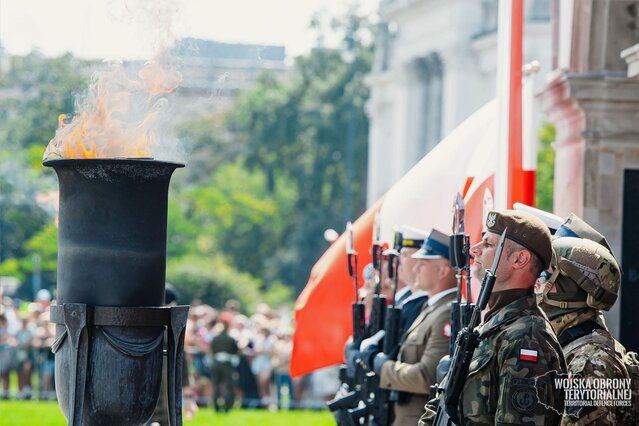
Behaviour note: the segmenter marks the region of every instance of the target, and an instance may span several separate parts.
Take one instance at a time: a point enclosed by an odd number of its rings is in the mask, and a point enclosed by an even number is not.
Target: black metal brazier
[[[60,406],[70,425],[144,425],[151,416],[159,396],[162,372],[163,344],[166,330],[168,338],[168,376],[170,421],[172,425],[181,425],[181,374],[184,331],[188,307],[164,307],[168,186],[173,171],[183,165],[143,159],[46,160],[43,164],[54,168],[58,176],[60,192],[58,256],[57,303],[51,310],[51,320],[57,324],[54,346],[56,390]]]

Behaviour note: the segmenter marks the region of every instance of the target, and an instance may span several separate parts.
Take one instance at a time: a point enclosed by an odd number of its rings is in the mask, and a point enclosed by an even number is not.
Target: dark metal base
[[[93,306],[77,303],[65,303],[51,306],[51,321],[57,325],[56,338],[51,350],[56,354],[56,390],[60,406],[68,421],[68,426],[119,425],[144,425],[153,413],[159,396],[162,371],[162,359],[165,329],[167,337],[167,376],[170,426],[181,426],[182,376],[184,338],[189,306],[165,307],[117,307]]]

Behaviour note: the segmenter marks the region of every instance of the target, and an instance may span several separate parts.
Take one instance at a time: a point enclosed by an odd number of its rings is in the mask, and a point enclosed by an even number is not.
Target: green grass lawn
[[[330,426],[335,424],[332,415],[327,411],[287,411],[271,412],[264,410],[235,410],[225,414],[219,414],[210,409],[200,409],[194,419],[189,421],[184,421],[185,426],[213,425],[218,426],[243,426],[247,425],[274,426],[302,425],[309,426]],[[66,422],[56,402],[14,401],[0,401],[0,423],[4,426],[65,426]]]

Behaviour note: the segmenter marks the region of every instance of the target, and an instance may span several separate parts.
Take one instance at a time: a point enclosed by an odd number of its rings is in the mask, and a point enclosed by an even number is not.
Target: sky
[[[0,42],[9,54],[26,54],[36,48],[48,56],[57,56],[68,51],[79,57],[91,59],[139,59],[150,58],[166,40],[190,37],[237,43],[285,45],[289,58],[305,53],[311,48],[315,40],[314,33],[307,28],[315,11],[324,10],[330,15],[336,15],[346,10],[349,0],[109,0],[0,0]],[[359,10],[365,13],[375,13],[379,0],[359,0]]]

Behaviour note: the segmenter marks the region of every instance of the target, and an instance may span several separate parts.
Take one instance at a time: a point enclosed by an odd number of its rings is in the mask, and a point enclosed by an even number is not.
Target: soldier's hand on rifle
[[[367,365],[371,371],[373,368],[373,359],[376,354],[381,351],[380,346],[380,342],[385,335],[385,330],[380,330],[374,335],[362,341],[362,343],[360,347],[361,357]]]
[[[380,330],[372,336],[368,338],[363,340],[360,346],[360,351],[362,352],[367,351],[368,348],[373,345],[379,346],[380,342],[384,337],[386,333],[385,332],[384,330]]]
[[[357,361],[360,357],[359,349],[352,339],[346,343],[344,356],[346,366],[347,376],[352,379],[355,377],[357,366]]]
[[[379,376],[381,375],[382,365],[388,361],[392,360],[390,356],[389,355],[382,352],[380,352],[375,355],[373,362],[373,371]]]

